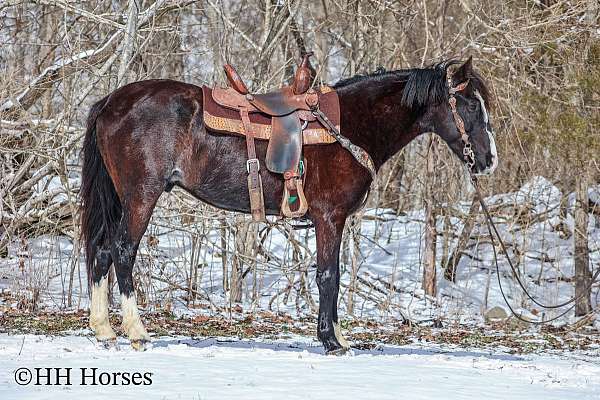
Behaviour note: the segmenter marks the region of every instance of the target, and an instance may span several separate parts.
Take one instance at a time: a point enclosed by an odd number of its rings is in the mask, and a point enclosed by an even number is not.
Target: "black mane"
[[[447,70],[452,65],[460,64],[458,60],[450,59],[424,68],[402,69],[390,71],[381,68],[372,73],[366,74],[359,74],[352,77],[343,79],[334,84],[334,89],[346,88],[350,88],[359,86],[364,87],[363,83],[384,83],[388,82],[403,83],[402,101],[402,105],[411,108],[422,107],[428,104],[436,104],[448,99]],[[476,90],[480,92],[486,104],[489,104],[489,92],[480,75],[474,72],[470,82]]]

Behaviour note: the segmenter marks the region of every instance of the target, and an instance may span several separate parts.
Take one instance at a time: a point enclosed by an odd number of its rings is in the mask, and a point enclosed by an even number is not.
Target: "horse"
[[[121,297],[122,326],[134,349],[143,350],[150,339],[138,312],[132,273],[138,247],[159,197],[177,185],[199,200],[224,210],[250,213],[246,171],[246,146],[243,136],[210,132],[203,122],[202,89],[196,85],[172,80],[146,80],[128,84],[116,90],[93,105],[88,115],[82,152],[81,221],[81,239],[86,251],[86,261],[91,297],[89,324],[99,342],[116,340],[115,332],[110,325],[107,301],[109,269],[113,264]],[[440,136],[474,174],[490,174],[499,162],[487,110],[490,106],[490,94],[484,81],[469,59],[464,62],[453,59],[434,64],[428,67],[375,72],[341,80],[332,87],[338,93],[341,117],[341,132],[354,144],[366,150],[377,170],[411,141],[423,133],[433,132]],[[347,218],[361,207],[371,185],[372,175],[346,150],[335,142],[327,145],[305,145],[303,150],[306,167],[305,195],[310,205],[305,217],[315,226],[317,252],[316,279],[319,295],[317,335],[327,354],[340,354],[350,348],[340,331],[337,304],[340,281],[339,256],[343,230]],[[264,204],[267,215],[278,215],[284,183],[282,177],[262,168],[260,174],[264,187]],[[266,141],[256,141],[256,152],[262,164],[267,150]],[[472,159],[468,162],[465,153],[470,153]]]

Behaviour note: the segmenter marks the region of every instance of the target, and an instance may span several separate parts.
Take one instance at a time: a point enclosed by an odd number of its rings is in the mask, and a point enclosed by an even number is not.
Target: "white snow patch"
[[[100,348],[87,337],[10,336],[3,334],[0,338],[0,399],[98,398],[138,400],[142,398],[175,399],[364,399],[481,399],[522,399],[531,400],[598,399],[600,395],[600,365],[588,356],[569,354],[560,357],[539,355],[512,355],[503,353],[426,345],[387,346],[371,351],[355,351],[354,356],[323,356],[317,343],[300,337],[295,340],[219,342],[215,339],[155,338],[151,349],[142,353],[131,350],[126,342],[121,342],[118,350]],[[152,385],[144,386],[81,386],[81,368],[98,368],[97,372],[151,372]],[[14,381],[15,370],[22,368],[46,367],[72,368],[72,386],[19,386]]]

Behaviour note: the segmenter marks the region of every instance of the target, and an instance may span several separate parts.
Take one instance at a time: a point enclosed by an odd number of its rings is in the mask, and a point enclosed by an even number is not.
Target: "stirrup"
[[[305,215],[308,209],[307,201],[304,194],[303,185],[304,164],[301,160],[300,165],[300,173],[295,171],[287,171],[284,175],[284,192],[282,198],[281,209],[283,216],[290,218],[299,218]],[[298,208],[292,212],[290,205],[296,201],[298,201]],[[292,197],[292,192],[295,192],[296,199],[290,201]]]

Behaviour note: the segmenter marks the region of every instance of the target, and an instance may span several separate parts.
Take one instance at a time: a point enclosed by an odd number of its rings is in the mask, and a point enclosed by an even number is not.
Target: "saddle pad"
[[[221,106],[213,100],[212,88],[203,85],[203,116],[205,125],[208,130],[221,133],[243,135],[243,128],[238,110]],[[319,96],[319,104],[320,108],[329,118],[339,131],[340,128],[340,114],[338,97],[336,92],[327,86],[317,89]],[[309,122],[303,133],[303,144],[307,145],[316,144],[327,144],[335,142],[335,138],[328,133],[327,129],[322,126],[317,120]],[[254,133],[256,139],[269,140],[271,137],[271,117],[265,114],[258,112],[250,112],[249,117]]]

